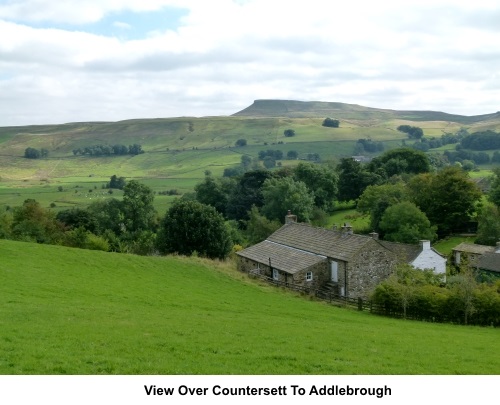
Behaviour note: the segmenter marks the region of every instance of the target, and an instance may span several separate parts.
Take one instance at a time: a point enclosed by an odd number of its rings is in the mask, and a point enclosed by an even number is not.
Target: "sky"
[[[500,0],[386,0],[382,1],[354,0],[112,0],[0,0],[0,126],[96,121],[115,121],[128,119],[191,116],[226,116],[244,109],[257,99],[279,99],[352,103],[370,107],[404,110],[433,110],[466,115],[489,114],[500,110]]]

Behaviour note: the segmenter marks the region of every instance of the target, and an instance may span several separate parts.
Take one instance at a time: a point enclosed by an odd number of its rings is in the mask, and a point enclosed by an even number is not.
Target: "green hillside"
[[[500,333],[498,329],[426,323],[391,319],[331,306],[252,281],[232,268],[231,263],[216,263],[194,258],[170,257],[147,257],[99,252],[0,240],[0,374],[286,374],[498,374],[500,370],[500,354],[496,349]]]
[[[282,117],[298,118],[303,117],[332,117],[345,120],[353,119],[358,120],[383,120],[398,119],[414,121],[439,121],[452,122],[464,124],[472,124],[484,121],[498,121],[500,118],[500,112],[475,116],[465,116],[434,111],[403,111],[365,107],[360,105],[335,102],[309,102],[290,100],[255,100],[253,104],[245,109],[234,114],[234,116],[275,117],[277,116]]]
[[[182,193],[191,191],[208,170],[215,176],[221,176],[225,169],[240,164],[242,154],[256,158],[261,150],[280,149],[285,155],[290,151],[297,151],[300,160],[306,158],[308,154],[318,154],[323,161],[354,155],[356,141],[361,138],[383,143],[385,149],[399,147],[408,138],[396,129],[400,124],[419,125],[427,136],[439,136],[447,132],[455,132],[465,126],[470,132],[488,129],[500,130],[500,113],[469,117],[426,111],[402,111],[386,110],[341,103],[309,102],[278,100],[257,100],[250,107],[231,116],[211,117],[187,117],[129,120],[117,122],[85,122],[56,125],[36,125],[20,127],[0,127],[0,206],[19,205],[27,198],[37,198],[46,206],[64,207],[88,204],[91,199],[108,197],[106,193],[97,192],[112,175],[138,179],[148,184],[157,192],[174,189]],[[73,150],[98,145],[127,145],[141,144],[145,154],[104,157],[74,156]],[[24,152],[28,147],[49,150],[48,159],[25,159]],[[326,128],[321,125],[326,116],[340,119],[340,128]],[[156,204],[161,211],[170,204],[172,197],[162,196],[157,198]],[[285,129],[294,129],[296,136],[284,137]],[[234,147],[238,139],[245,139],[248,146]],[[298,162],[284,160],[283,166]]]

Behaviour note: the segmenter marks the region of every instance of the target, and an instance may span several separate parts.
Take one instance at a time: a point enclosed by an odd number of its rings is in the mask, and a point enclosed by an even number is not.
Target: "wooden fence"
[[[306,295],[313,296],[320,300],[334,305],[353,308],[362,311],[366,310],[373,313],[384,314],[386,313],[385,308],[382,307],[373,303],[369,300],[360,298],[351,298],[332,293],[332,292],[319,289],[314,289],[286,282],[275,280],[271,277],[261,274],[257,271],[249,271],[249,276],[253,278],[257,278],[265,281],[270,284],[280,287],[286,288]],[[390,316],[401,317],[403,314],[395,313]]]

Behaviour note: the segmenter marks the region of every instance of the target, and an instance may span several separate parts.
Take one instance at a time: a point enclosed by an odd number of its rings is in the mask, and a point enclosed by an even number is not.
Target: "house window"
[[[279,276],[279,273],[277,269],[273,269],[273,278],[274,280],[278,280]]]
[[[313,279],[313,273],[310,271],[306,273],[306,281],[312,281]]]

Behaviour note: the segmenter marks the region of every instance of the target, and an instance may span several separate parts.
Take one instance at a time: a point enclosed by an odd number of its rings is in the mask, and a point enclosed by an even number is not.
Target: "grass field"
[[[318,374],[500,374],[500,354],[497,349],[500,331],[496,329],[396,320],[332,306],[253,281],[235,270],[231,263],[217,263],[195,258],[169,257],[144,257],[0,240],[0,374],[210,374],[295,375]]]

